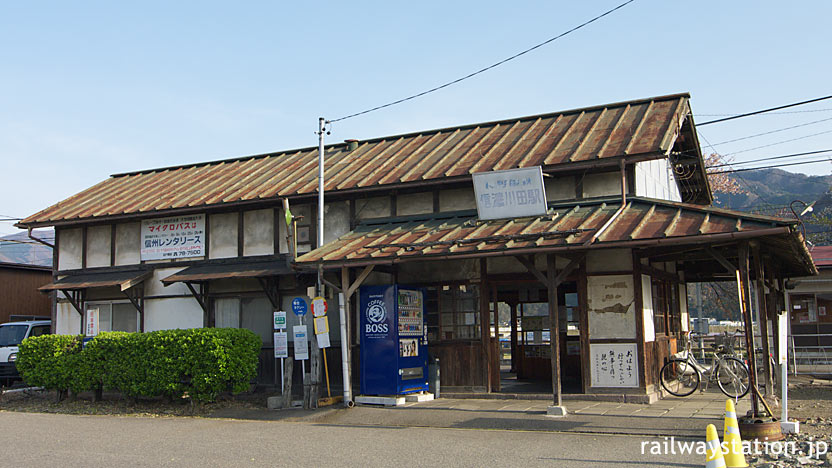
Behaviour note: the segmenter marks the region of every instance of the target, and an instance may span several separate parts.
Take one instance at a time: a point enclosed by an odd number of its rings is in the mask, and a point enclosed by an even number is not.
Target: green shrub
[[[230,390],[240,392],[247,390],[256,373],[261,342],[259,336],[247,329],[204,329],[168,330],[144,333],[104,332],[92,339],[82,349],[80,336],[52,335],[27,339],[21,345],[17,364],[26,383],[57,390],[87,391],[102,388],[116,390],[129,397],[148,397],[165,396],[175,398],[186,393],[197,402],[212,401],[221,391]]]

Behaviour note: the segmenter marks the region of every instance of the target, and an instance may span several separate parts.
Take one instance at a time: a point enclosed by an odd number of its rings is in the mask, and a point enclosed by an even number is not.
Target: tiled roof
[[[659,158],[670,152],[690,111],[687,94],[679,94],[521,118],[372,139],[362,142],[352,152],[346,143],[326,146],[326,193],[386,186],[398,186],[430,181],[452,182],[466,179],[475,172],[542,165],[545,170],[570,164],[591,163],[622,157]],[[255,156],[114,175],[100,183],[23,220],[18,225],[25,227],[48,225],[116,216],[195,210],[222,204],[254,202],[317,193],[317,147]],[[698,165],[699,155],[695,154],[690,164]]]
[[[298,258],[297,264],[359,265],[457,257],[458,258],[495,255],[515,255],[527,253],[584,250],[590,247],[644,247],[748,238],[764,236],[777,236],[793,250],[786,261],[798,264],[811,264],[808,252],[793,231],[793,223],[782,219],[749,215],[714,208],[649,199],[631,198],[622,212],[615,216],[621,206],[619,201],[556,205],[547,216],[485,221],[478,221],[475,212],[448,217],[413,217],[396,222],[361,225],[346,235]],[[809,266],[796,266],[792,268],[804,272],[814,268]]]

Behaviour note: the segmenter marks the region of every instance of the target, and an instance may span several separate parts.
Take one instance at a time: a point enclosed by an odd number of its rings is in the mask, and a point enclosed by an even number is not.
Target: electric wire
[[[796,157],[801,157],[824,153],[832,152],[832,149],[821,150],[788,154],[742,161],[719,164],[708,166],[708,169],[729,166],[741,165],[765,161],[791,158]]]
[[[535,50],[578,30],[618,10],[635,1],[636,0],[629,0],[587,21],[545,41],[537,44],[518,53],[486,67],[464,76],[422,92],[359,112],[328,121],[332,123],[345,120],[399,104],[434,92],[463,81],[490,70]]]
[[[807,164],[819,163],[832,161],[832,159],[824,158],[826,159],[820,159],[808,161],[801,162],[785,163],[781,164],[764,166],[760,167],[747,168],[733,169],[721,171],[708,172],[707,174],[724,174],[742,172],[775,168],[784,167]]]
[[[759,116],[774,115],[799,114],[808,113],[827,112],[832,111],[832,108],[824,108],[820,109],[816,109],[796,111],[770,112],[765,113],[767,114],[754,114]],[[741,113],[697,113],[695,114],[688,114],[697,117],[715,117],[736,116],[745,115]]]
[[[800,140],[820,135],[832,133],[832,130],[827,130],[829,131],[820,132],[795,138],[780,141],[768,144],[746,149],[723,154],[723,156],[727,156],[732,155],[743,153],[755,150],[769,147]]]
[[[697,124],[697,127],[733,120],[777,110],[798,106],[821,101],[825,100],[832,99],[832,95],[826,96],[808,100],[784,105],[761,110],[751,112],[709,121]]]
[[[724,141],[712,144],[715,146],[749,139],[753,138],[772,134],[793,129],[807,126],[823,122],[832,120],[832,118],[827,118],[796,125],[777,129],[744,137]]]

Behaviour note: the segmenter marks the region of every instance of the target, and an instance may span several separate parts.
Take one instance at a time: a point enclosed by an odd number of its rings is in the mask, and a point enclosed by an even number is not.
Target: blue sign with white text
[[[305,316],[308,310],[308,306],[305,300],[301,297],[297,297],[292,300],[292,310],[294,314],[298,316]]]

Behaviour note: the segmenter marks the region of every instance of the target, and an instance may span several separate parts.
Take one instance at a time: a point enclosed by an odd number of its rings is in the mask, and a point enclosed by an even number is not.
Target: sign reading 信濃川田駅
[[[204,255],[205,235],[205,214],[143,220],[141,226],[141,245],[140,252],[142,261],[153,260],[198,257]]]
[[[479,219],[486,220],[512,218],[527,216],[545,215],[547,211],[547,206],[541,166],[533,167],[476,173],[472,175],[478,214]]]

